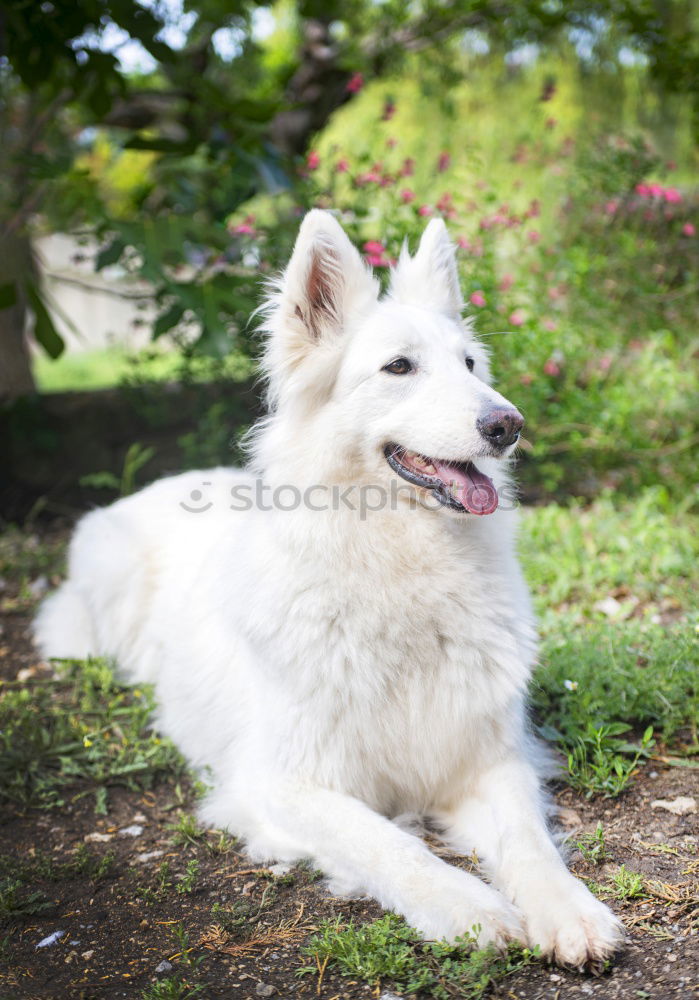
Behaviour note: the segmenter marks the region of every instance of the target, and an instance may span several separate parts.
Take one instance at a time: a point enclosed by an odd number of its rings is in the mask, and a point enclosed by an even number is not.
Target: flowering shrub
[[[569,137],[554,142],[555,120],[544,123],[545,141],[527,148],[520,142],[510,157],[514,164],[526,160],[558,179],[549,199],[531,198],[518,182],[515,169],[509,190],[498,190],[485,178],[463,191],[457,156],[445,150],[434,153],[429,190],[415,183],[417,160],[402,153],[400,141],[389,135],[378,157],[376,148],[357,155],[345,148],[326,155],[314,150],[305,158],[294,202],[267,212],[267,226],[249,216],[234,223],[232,233],[254,241],[256,260],[264,272],[284,265],[302,214],[313,205],[334,210],[384,284],[405,240],[414,249],[427,220],[437,214],[445,218],[456,243],[467,310],[492,353],[498,386],[524,411],[527,422],[520,475],[529,494],[542,489],[590,496],[604,486],[628,491],[659,480],[680,492],[696,480],[696,423],[698,380],[693,364],[692,276],[697,274],[696,195],[652,178],[662,175],[660,162],[643,143],[612,136],[578,151]]]

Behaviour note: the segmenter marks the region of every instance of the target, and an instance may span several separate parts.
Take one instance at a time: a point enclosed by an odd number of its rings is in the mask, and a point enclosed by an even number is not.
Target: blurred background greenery
[[[84,479],[87,488],[121,482],[127,454],[140,454],[139,482],[165,470],[237,459],[237,438],[256,413],[254,311],[266,278],[285,263],[302,213],[313,205],[334,208],[380,274],[385,275],[404,238],[413,246],[430,215],[444,216],[456,241],[469,308],[491,350],[497,383],[528,418],[520,470],[525,498],[593,497],[605,490],[628,494],[656,485],[669,500],[695,497],[698,448],[696,136],[699,132],[699,13],[691,3],[669,0],[538,2],[354,0],[263,5],[245,0],[49,0],[40,4],[0,1],[0,388],[4,464],[16,473],[2,493],[6,516],[23,517],[38,501],[59,506]]]

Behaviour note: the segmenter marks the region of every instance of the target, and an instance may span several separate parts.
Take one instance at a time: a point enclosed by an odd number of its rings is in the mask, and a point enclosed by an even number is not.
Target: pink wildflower
[[[543,367],[544,373],[555,378],[561,374],[561,370],[559,365],[553,358],[549,358],[545,363]]]
[[[477,290],[470,295],[469,300],[474,306],[480,307],[484,307],[486,304],[486,298],[481,290]]]
[[[411,190],[406,188],[406,189],[401,190],[400,195],[401,201],[407,204],[413,201],[415,197],[415,193]]]
[[[498,289],[503,292],[507,291],[511,288],[514,283],[514,278],[510,273],[506,273],[499,284]]]
[[[364,87],[364,81],[363,74],[359,72],[355,72],[351,77],[347,83],[345,88],[348,93],[357,93]]]
[[[540,213],[540,201],[537,199],[533,199],[530,203],[529,207],[525,213],[528,218],[534,218],[539,217]]]
[[[535,244],[539,242],[541,238],[541,233],[535,230],[530,230],[527,235],[529,241],[531,244]]]
[[[676,204],[682,202],[682,194],[678,189],[673,187],[669,187],[664,190],[664,198],[667,203]]]
[[[442,195],[436,206],[438,211],[443,215],[450,219],[455,219],[457,214],[452,202],[452,198],[451,194],[447,192]]]
[[[451,161],[451,157],[449,153],[444,151],[439,154],[437,165],[437,171],[441,173],[446,171],[449,167]]]
[[[364,245],[364,249],[366,253],[371,254],[377,254],[379,255],[385,253],[385,247],[381,242],[377,241],[367,241]]]
[[[344,173],[348,172],[349,168],[349,163],[346,158],[341,158],[336,164],[335,169],[337,173]]]
[[[315,151],[309,152],[307,157],[306,164],[307,168],[312,171],[316,170],[320,165],[320,158],[319,154]]]
[[[231,232],[235,235],[255,235],[254,222],[256,218],[252,215],[247,215],[243,222],[232,227]]]
[[[522,326],[525,320],[525,316],[523,310],[519,309],[515,309],[508,317],[508,322],[513,326],[517,327]]]
[[[529,373],[525,373],[521,375],[519,380],[522,385],[528,386],[532,384],[534,380],[534,376]]]
[[[612,364],[613,359],[611,355],[605,354],[600,358],[599,363],[599,369],[604,372],[608,371]]]
[[[419,207],[418,212],[419,215],[425,217],[433,214],[433,208],[428,205],[424,204]]]
[[[550,318],[545,318],[542,323],[544,329],[550,332],[557,331],[558,325],[554,319]]]
[[[381,120],[386,122],[391,120],[395,114],[396,110],[396,105],[394,101],[389,99],[385,102],[381,118]]]
[[[648,185],[644,183],[638,183],[635,187],[635,192],[641,197],[646,197],[650,196],[650,189]]]
[[[368,264],[372,267],[391,267],[391,261],[382,254],[369,253],[365,255]]]
[[[466,250],[471,250],[471,245],[468,239],[464,236],[459,236],[456,241],[459,248]]]
[[[618,200],[612,199],[605,203],[604,210],[607,215],[613,215],[617,212],[619,204]]]
[[[688,222],[683,225],[682,230],[683,235],[690,237],[694,236],[696,232],[695,226],[690,222]]]
[[[413,175],[415,163],[414,159],[410,158],[406,158],[403,162],[400,172],[401,176],[405,177]]]

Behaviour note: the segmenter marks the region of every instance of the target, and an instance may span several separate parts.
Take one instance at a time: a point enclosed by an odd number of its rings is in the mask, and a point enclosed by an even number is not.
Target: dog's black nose
[[[515,443],[524,424],[524,419],[516,408],[492,408],[482,417],[477,420],[477,427],[482,436],[491,444],[498,449],[503,449]]]

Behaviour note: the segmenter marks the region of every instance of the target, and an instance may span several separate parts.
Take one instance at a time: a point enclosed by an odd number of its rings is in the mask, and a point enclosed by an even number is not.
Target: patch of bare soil
[[[92,796],[77,798],[62,810],[24,812],[5,803],[0,818],[0,853],[27,882],[24,893],[40,892],[47,906],[37,912],[10,916],[0,928],[0,1000],[138,998],[155,983],[179,972],[185,984],[202,986],[201,998],[319,997],[325,1000],[379,996],[388,986],[374,988],[336,975],[330,966],[321,973],[297,978],[297,969],[310,961],[298,952],[321,920],[338,916],[362,921],[380,916],[379,906],[371,902],[333,898],[317,874],[307,870],[259,869],[232,845],[211,834],[174,845],[172,828],[181,808],[191,806],[191,792],[170,783],[143,795],[118,790],[111,795],[109,816],[96,817]],[[574,846],[569,861],[577,875],[607,886],[621,865],[643,877],[643,895],[633,899],[608,899],[629,930],[629,946],[610,971],[598,978],[537,964],[493,986],[492,996],[533,1000],[593,997],[602,1000],[666,1000],[696,996],[699,984],[699,815],[676,815],[651,803],[687,795],[699,800],[699,770],[650,762],[621,799],[587,802],[563,786],[556,794],[562,824],[573,844],[602,821],[608,855],[599,865],[588,862]],[[37,663],[27,633],[28,615],[10,604],[0,639],[0,675],[11,679]],[[81,874],[75,870],[76,850],[88,848],[90,863]],[[48,856],[55,862],[51,871],[36,860]],[[97,870],[110,851],[115,857]]]

